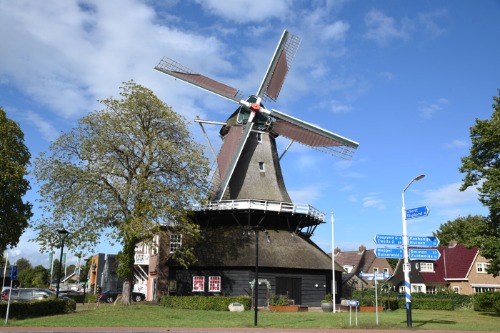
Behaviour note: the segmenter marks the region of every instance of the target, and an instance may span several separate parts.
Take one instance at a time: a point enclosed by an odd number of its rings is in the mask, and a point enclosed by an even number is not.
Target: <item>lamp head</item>
[[[56,231],[61,235],[66,235],[70,233],[66,230],[64,229],[60,229]]]
[[[425,177],[425,174],[421,174],[416,177],[415,178],[414,180],[417,181]]]

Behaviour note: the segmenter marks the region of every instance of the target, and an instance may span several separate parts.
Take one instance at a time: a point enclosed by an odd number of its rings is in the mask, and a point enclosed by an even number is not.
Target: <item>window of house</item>
[[[258,143],[262,143],[262,133],[257,133],[257,141]]]
[[[203,276],[193,276],[193,292],[204,292],[205,282],[205,277]]]
[[[209,292],[220,292],[221,290],[221,277],[219,276],[210,276],[209,279]]]
[[[479,261],[476,265],[477,269],[477,272],[480,273],[486,273],[487,268],[489,264],[487,263],[480,263]]]
[[[496,291],[496,289],[495,288],[485,287],[475,287],[474,290],[475,293],[480,293]]]
[[[425,272],[433,272],[434,270],[433,263],[429,262],[421,262],[420,265],[420,271]]]
[[[429,294],[436,294],[437,292],[437,288],[433,286],[427,286],[426,289],[426,293]]]
[[[173,253],[181,247],[182,243],[182,235],[180,234],[171,234],[170,237],[170,253]]]
[[[260,172],[265,172],[265,166],[264,162],[259,162],[259,168]]]
[[[426,291],[426,289],[425,284],[411,284],[411,287],[412,293],[425,293]]]
[[[373,269],[373,273],[376,274],[378,274],[379,270],[378,271],[378,267],[374,267]]]
[[[389,268],[383,268],[383,274],[389,274]]]
[[[399,293],[405,293],[405,287],[406,286],[403,285],[399,286]]]
[[[459,294],[460,290],[461,289],[457,286],[454,286],[453,288],[453,292],[457,294]]]

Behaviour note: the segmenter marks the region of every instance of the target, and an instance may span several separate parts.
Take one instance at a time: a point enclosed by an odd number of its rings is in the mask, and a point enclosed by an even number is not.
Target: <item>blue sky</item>
[[[33,158],[47,149],[51,141],[74,126],[79,118],[102,107],[95,101],[112,96],[117,97],[122,82],[132,79],[148,88],[191,122],[198,115],[203,119],[224,121],[237,105],[152,70],[165,55],[194,70],[251,94],[256,92],[284,28],[303,39],[278,101],[266,105],[359,142],[360,146],[350,162],[295,144],[282,160],[285,183],[294,202],[309,204],[328,214],[325,224],[317,228],[313,240],[327,252],[331,251],[331,212],[335,212],[335,246],[345,251],[357,249],[360,244],[375,249],[373,238],[376,234],[402,235],[401,192],[415,176],[424,173],[426,177],[412,184],[405,194],[406,208],[428,206],[431,211],[428,217],[408,221],[408,235],[431,235],[442,223],[469,214],[488,214],[478,201],[476,190],[458,191],[463,176],[458,169],[470,146],[469,129],[476,119],[490,119],[492,98],[500,87],[500,2],[491,0],[478,3],[464,0],[406,1],[375,1],[333,0],[329,1],[255,0],[157,1],[149,0],[70,1],[0,0],[0,104],[11,118],[20,123]],[[48,265],[48,255],[39,253],[37,245],[28,241],[35,235],[28,229],[17,248],[7,251],[12,262],[23,256],[36,264]],[[35,218],[39,217],[37,187],[35,180],[26,198],[34,205]],[[202,143],[206,142],[198,125],[190,126],[193,138]],[[103,242],[96,250],[114,254],[120,248]],[[208,127],[212,142],[219,143],[217,127]],[[283,150],[289,142],[280,138],[278,148]]]

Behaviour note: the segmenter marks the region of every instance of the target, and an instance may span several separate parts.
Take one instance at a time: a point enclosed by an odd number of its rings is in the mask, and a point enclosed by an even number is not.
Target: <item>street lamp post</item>
[[[333,313],[336,313],[336,289],[335,268],[335,257],[334,236],[334,214],[333,210],[331,214],[332,230],[332,296],[333,294],[332,298],[333,310],[332,308]]]
[[[60,283],[61,279],[62,265],[63,254],[64,248],[64,244],[65,240],[69,233],[68,231],[64,229],[59,229],[61,230],[57,230],[58,234],[62,236],[61,247],[60,259],[59,264],[59,268],[57,284],[56,293],[56,298],[60,297],[59,296]]]
[[[405,192],[414,181],[418,181],[426,176],[424,174],[420,174],[412,179],[402,192],[402,212],[403,234],[402,236],[403,240],[403,245],[404,263],[403,268],[405,285],[406,303],[407,327],[412,327],[411,301],[411,294],[410,273],[411,267],[409,263],[408,248],[408,237],[407,232],[406,213],[404,197]]]

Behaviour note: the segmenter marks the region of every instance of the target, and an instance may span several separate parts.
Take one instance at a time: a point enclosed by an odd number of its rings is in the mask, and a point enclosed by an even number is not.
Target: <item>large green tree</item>
[[[487,228],[483,234],[478,244],[484,257],[490,259],[490,264],[487,271],[495,275],[500,275],[500,89],[498,89],[499,96],[494,96],[493,113],[490,120],[484,120],[476,119],[475,123],[470,130],[470,134],[472,145],[470,149],[469,156],[462,158],[462,165],[459,169],[465,175],[461,189],[463,191],[472,186],[478,186],[480,202],[489,208],[489,215],[486,220]]]
[[[24,134],[17,123],[7,118],[6,113],[2,107],[0,107],[0,253],[3,253],[9,246],[13,247],[17,245],[22,234],[28,226],[28,221],[32,215],[31,211],[32,205],[28,202],[23,202],[23,197],[30,188],[29,182],[25,177],[28,173],[27,168],[30,163],[30,154],[28,149],[24,143]]]
[[[185,119],[176,113],[150,90],[130,80],[121,86],[121,99],[109,98],[99,102],[105,107],[81,119],[76,128],[60,136],[50,147],[50,154],[44,153],[35,161],[35,174],[41,186],[40,192],[45,216],[33,224],[38,234],[36,240],[43,249],[58,247],[60,241],[57,236],[57,229],[64,228],[70,232],[65,244],[70,248],[91,249],[103,237],[113,242],[120,242],[124,249],[119,254],[119,274],[125,281],[123,287],[123,303],[129,303],[130,289],[133,283],[134,250],[137,242],[151,240],[160,230],[160,226],[166,225],[190,239],[195,239],[200,231],[189,217],[189,206],[201,200],[208,173],[208,162],[203,153],[203,147],[193,141],[188,131]],[[193,259],[188,246],[184,246],[176,255],[180,261]]]
[[[465,217],[459,217],[454,220],[447,221],[446,223],[440,225],[439,229],[432,234],[440,240],[440,245],[447,245],[451,242],[455,241],[460,244],[470,247],[479,245],[484,234],[485,230],[487,230],[488,226],[485,218],[479,215],[469,215]]]

